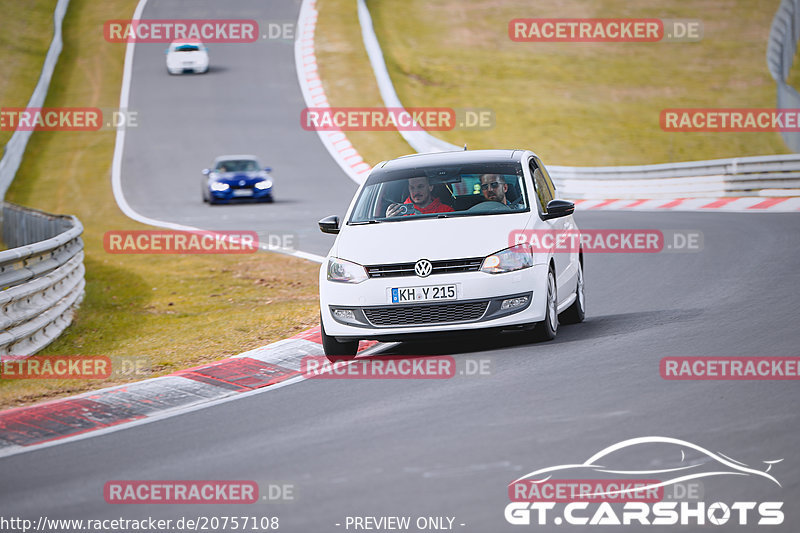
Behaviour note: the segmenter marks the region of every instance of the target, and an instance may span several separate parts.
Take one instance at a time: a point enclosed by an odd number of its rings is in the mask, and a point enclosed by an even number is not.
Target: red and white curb
[[[0,411],[0,457],[18,454],[33,449],[105,433],[211,406],[243,395],[294,383],[306,379],[301,370],[302,358],[309,356],[324,356],[318,326],[291,338],[283,340],[216,362],[179,371],[169,375],[85,393],[29,406]],[[359,357],[371,355],[390,346],[372,341],[360,343]]]
[[[307,108],[330,108],[319,74],[315,52],[315,32],[318,15],[316,8],[316,0],[305,0],[301,7],[298,22],[298,37],[295,42],[295,60],[298,79]],[[322,142],[333,158],[350,178],[358,184],[362,184],[371,169],[369,165],[352,145],[343,131],[317,131]]]
[[[685,211],[716,211],[739,212],[795,212],[800,211],[800,197],[725,197],[723,198],[696,198],[624,200],[618,199],[594,200],[573,200],[576,205],[576,210],[611,210],[656,211],[666,210]]]

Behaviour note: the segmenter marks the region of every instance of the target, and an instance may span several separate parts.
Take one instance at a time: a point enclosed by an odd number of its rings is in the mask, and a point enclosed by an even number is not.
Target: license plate
[[[252,196],[253,191],[249,189],[234,189],[233,191],[233,195],[239,197],[248,196]]]
[[[457,299],[457,290],[455,284],[445,285],[412,287],[398,288],[391,288],[390,295],[390,299],[391,303],[404,303],[426,301],[430,301],[453,300]]]

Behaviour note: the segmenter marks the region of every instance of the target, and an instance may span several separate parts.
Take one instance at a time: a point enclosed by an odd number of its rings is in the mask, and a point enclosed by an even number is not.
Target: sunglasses
[[[501,185],[500,182],[496,181],[495,182],[487,183],[480,186],[481,190],[487,190],[491,187],[493,189],[497,189]]]

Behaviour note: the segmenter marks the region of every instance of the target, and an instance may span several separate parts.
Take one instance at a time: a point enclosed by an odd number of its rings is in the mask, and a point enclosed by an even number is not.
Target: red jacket
[[[455,210],[448,205],[441,202],[438,198],[434,198],[424,209],[414,204],[414,208],[422,214],[427,214],[447,212],[452,212]],[[412,200],[409,198],[403,203],[408,204],[413,204]]]

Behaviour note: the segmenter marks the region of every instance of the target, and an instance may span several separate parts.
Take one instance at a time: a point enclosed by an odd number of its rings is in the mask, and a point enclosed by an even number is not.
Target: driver
[[[406,205],[411,205],[417,213],[405,213],[408,214],[427,214],[447,212],[452,212],[455,210],[448,205],[443,203],[432,195],[433,187],[429,182],[427,176],[408,178],[409,198],[403,203]],[[387,208],[386,215],[388,217],[398,216],[402,214],[403,208],[403,204],[394,203]]]
[[[519,209],[525,207],[518,203],[509,203],[506,194],[508,190],[508,186],[503,175],[499,174],[483,174],[480,178],[480,186],[481,192],[485,199],[489,201],[497,201],[507,206],[512,209]]]

